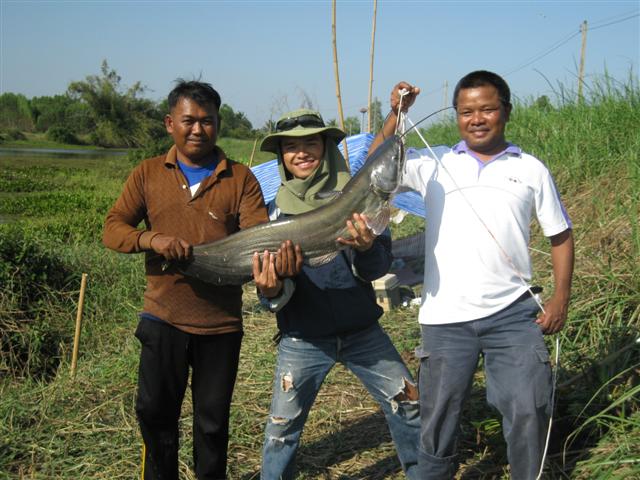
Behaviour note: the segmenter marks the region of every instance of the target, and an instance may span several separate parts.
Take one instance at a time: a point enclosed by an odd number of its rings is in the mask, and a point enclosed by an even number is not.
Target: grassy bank
[[[0,214],[23,219],[0,227],[0,478],[73,479],[138,478],[140,441],[133,409],[137,371],[138,344],[133,335],[143,290],[142,257],[109,253],[98,243],[105,212],[117,195],[132,163],[122,156],[100,161],[65,160],[44,165],[22,164],[0,157]],[[567,103],[561,107],[516,107],[507,136],[545,161],[552,169],[573,222],[576,240],[576,268],[573,299],[567,327],[562,331],[557,401],[548,466],[548,478],[606,479],[640,477],[640,346],[637,342],[640,323],[640,236],[637,228],[640,199],[640,130],[640,92],[636,84],[615,89],[605,84],[583,104]],[[341,367],[330,373],[307,423],[299,460],[300,479],[403,479],[382,415],[358,382]],[[250,285],[245,294],[245,336],[232,411],[229,479],[258,479],[263,424],[268,410],[275,351],[270,339],[275,332],[274,318],[260,310]],[[483,375],[478,372],[462,428],[460,478],[506,478],[506,455],[497,415],[485,406]],[[414,373],[418,367],[412,351],[420,340],[415,309],[400,309],[385,315],[381,320]],[[89,273],[78,374],[71,379],[69,369],[76,304],[82,271]],[[538,283],[549,293],[552,283],[548,243],[536,229],[531,243]],[[180,453],[182,478],[191,479],[191,402],[186,398],[181,422],[182,444]],[[453,124],[435,125],[426,135],[431,143],[451,143],[458,138]],[[222,144],[231,157],[248,161],[254,142]]]

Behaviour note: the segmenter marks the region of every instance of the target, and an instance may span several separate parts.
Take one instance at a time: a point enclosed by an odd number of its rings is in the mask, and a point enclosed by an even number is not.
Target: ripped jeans
[[[302,339],[283,335],[279,346],[270,414],[266,426],[263,450],[261,480],[294,479],[294,465],[296,453],[305,422],[323,381],[336,362],[340,362],[356,375],[382,408],[402,466],[408,478],[417,479],[417,455],[420,427],[418,395],[413,378],[384,330],[377,324],[357,333],[314,339]]]

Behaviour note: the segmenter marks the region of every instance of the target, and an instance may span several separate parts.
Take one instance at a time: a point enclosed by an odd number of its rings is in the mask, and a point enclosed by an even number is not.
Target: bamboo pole
[[[445,82],[443,88],[444,91],[443,96],[443,108],[445,108],[447,107],[449,103],[448,96],[448,80],[445,80]]]
[[[343,111],[342,106],[338,64],[336,33],[336,0],[333,0],[332,5],[332,40],[333,46],[334,68],[336,83],[336,92],[338,104],[338,114],[340,122],[340,126],[343,131],[345,130]],[[347,166],[350,170],[347,144],[346,137],[343,141],[344,151],[344,156],[347,161]]]
[[[72,378],[75,378],[77,364],[77,360],[79,348],[79,343],[81,330],[83,306],[87,280],[87,273],[82,274],[78,305],[76,320],[75,325],[75,331],[73,348],[72,357],[71,370],[71,374]]]
[[[585,54],[586,46],[587,24],[586,19],[582,24],[580,30],[582,34],[581,52],[580,59],[579,71],[578,86],[578,101],[581,102],[583,101],[583,92],[584,74]]]
[[[251,168],[254,157],[255,152],[258,140],[258,138],[257,137],[254,141],[253,147],[249,163],[249,168]]]
[[[376,26],[377,0],[374,0],[373,16],[372,31],[371,39],[370,60],[370,76],[369,80],[368,103],[368,127],[367,131],[372,133],[372,89],[373,79],[374,57],[375,36]]]

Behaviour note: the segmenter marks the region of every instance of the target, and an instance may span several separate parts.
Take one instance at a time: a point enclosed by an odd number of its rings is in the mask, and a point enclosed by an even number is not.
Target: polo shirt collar
[[[214,151],[217,158],[217,165],[212,175],[218,176],[222,172],[230,167],[229,163],[227,159],[226,155],[222,149],[216,146]],[[164,163],[168,166],[170,166],[174,168],[178,168],[177,161],[177,150],[175,145],[173,145],[167,153]]]
[[[505,154],[511,154],[518,157],[522,157],[522,152],[521,148],[514,144],[507,142],[507,147],[503,150],[497,154],[492,157],[489,161],[483,162],[476,156],[474,152],[470,150],[465,140],[461,140],[460,142],[453,146],[452,150],[457,154],[460,154],[464,153],[468,154],[484,165],[484,164],[488,163]]]

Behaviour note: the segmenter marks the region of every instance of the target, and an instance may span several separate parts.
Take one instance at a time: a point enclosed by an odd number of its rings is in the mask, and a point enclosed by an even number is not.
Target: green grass
[[[36,157],[18,161],[0,156],[0,217],[9,216],[14,220],[0,228],[0,478],[69,479],[138,478],[140,440],[134,410],[139,345],[133,335],[144,288],[142,256],[108,252],[99,242],[105,212],[117,196],[133,163],[124,156],[102,158],[53,158],[45,163]],[[576,265],[573,295],[568,324],[560,335],[561,345],[557,399],[548,464],[548,478],[604,479],[640,478],[640,345],[636,340],[640,335],[640,238],[638,224],[640,188],[638,84],[616,86],[604,78],[584,104],[570,103],[546,109],[517,105],[509,126],[509,138],[544,160],[552,169],[575,227]],[[307,423],[298,462],[301,479],[398,479],[403,478],[380,410],[353,376],[339,366],[329,375]],[[229,479],[258,479],[263,427],[268,411],[275,353],[271,338],[275,332],[275,318],[259,309],[251,285],[245,289],[245,335],[237,384],[232,406],[232,427],[229,455]],[[459,449],[462,465],[458,478],[508,478],[505,448],[498,416],[486,407],[483,375],[479,371],[465,413]],[[420,340],[416,309],[398,309],[384,315],[381,321],[413,372],[418,370],[413,350]],[[82,271],[89,274],[77,378],[72,379],[69,370],[78,291]],[[553,288],[548,242],[535,227],[531,246],[537,281],[548,292]],[[182,478],[191,479],[191,402],[187,394],[180,425],[182,438],[180,454]],[[254,141],[219,141],[230,157],[249,163]],[[425,133],[432,144],[456,141],[455,124],[438,124]],[[422,220],[410,217],[392,231],[400,236],[422,229]],[[273,157],[254,157],[255,164]]]
[[[252,152],[254,152],[252,166],[260,164],[275,158],[275,154],[268,152],[261,152],[260,147],[261,137],[258,141],[255,148],[255,153],[253,149],[254,141],[250,140],[243,140],[231,138],[220,138],[217,143],[226,153],[231,158],[244,164],[249,165],[252,157]]]

